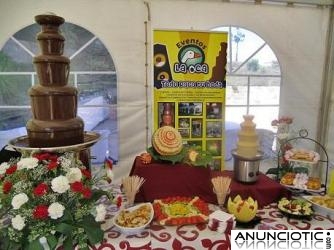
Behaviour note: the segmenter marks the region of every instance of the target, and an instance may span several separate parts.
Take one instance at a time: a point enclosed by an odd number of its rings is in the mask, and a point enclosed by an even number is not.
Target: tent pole
[[[323,74],[322,87],[320,99],[321,100],[319,113],[318,117],[317,134],[317,140],[323,145],[327,145],[328,141],[328,137],[330,120],[331,116],[332,102],[331,100],[334,96],[332,92],[334,83],[334,36],[333,38],[334,32],[334,9],[331,8],[329,16],[329,21],[327,34],[326,51],[326,55],[324,63],[324,70]]]

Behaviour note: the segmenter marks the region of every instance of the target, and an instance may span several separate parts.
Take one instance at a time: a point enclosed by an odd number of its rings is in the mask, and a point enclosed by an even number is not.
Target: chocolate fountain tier
[[[39,85],[35,85],[29,89],[29,93],[30,97],[33,118],[40,120],[54,120],[71,119],[77,116],[77,88],[70,86],[63,86],[47,87]],[[65,107],[62,109],[58,108],[60,107]]]
[[[40,84],[44,86],[49,86],[53,85],[62,86],[66,85],[68,81],[70,66],[69,68],[70,61],[67,57],[63,56],[49,55],[41,55],[34,58],[33,60],[38,78]]]
[[[29,120],[26,126],[28,135],[29,145],[32,147],[55,147],[64,146],[82,143],[84,140],[83,132],[84,128],[84,121],[79,117],[74,118],[66,120],[55,120],[45,121],[34,119]]]
[[[35,16],[35,20],[38,24],[42,25],[42,30],[55,29],[54,27],[58,27],[59,26],[65,22],[65,19],[59,16],[52,14],[41,14],[43,15],[39,15]]]
[[[62,55],[64,51],[64,40],[65,40],[63,36],[57,33],[39,33],[37,37],[38,43],[39,41],[39,46],[41,50],[41,53],[45,55]]]

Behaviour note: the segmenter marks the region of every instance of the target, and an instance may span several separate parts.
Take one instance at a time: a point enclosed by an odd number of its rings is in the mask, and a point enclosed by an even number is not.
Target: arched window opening
[[[110,54],[99,38],[89,31],[77,25],[70,23],[64,23],[60,28],[65,40],[64,55],[68,57],[71,61],[70,66],[70,75],[68,84],[75,86],[78,90],[78,115],[85,121],[85,131],[96,131],[100,133],[102,138],[99,142],[94,145],[91,151],[93,156],[92,163],[99,163],[103,162],[105,156],[108,155],[115,160],[118,161],[118,146],[117,107],[117,77],[114,63]],[[31,118],[30,105],[30,100],[28,95],[28,91],[30,87],[37,83],[37,76],[32,61],[34,56],[41,54],[36,39],[36,34],[41,31],[38,24],[33,24],[16,32],[13,36],[9,38],[0,51],[0,147],[6,145],[8,141],[18,136],[26,134],[25,124]]]
[[[252,31],[240,27],[230,26],[224,26],[213,29],[215,31],[225,31],[229,34],[226,71],[227,69],[226,79],[227,83],[226,90],[226,111],[225,118],[226,122],[230,122],[239,124],[243,120],[242,116],[245,114],[251,114],[255,116],[255,120],[258,128],[273,130],[271,126],[271,121],[278,118],[279,110],[280,88],[281,82],[281,72],[279,63],[276,56],[268,44],[260,37]]]

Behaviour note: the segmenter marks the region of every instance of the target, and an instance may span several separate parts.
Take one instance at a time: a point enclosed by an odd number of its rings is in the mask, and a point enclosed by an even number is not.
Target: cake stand
[[[55,152],[59,153],[70,152],[68,151],[74,152],[76,157],[83,162],[83,163],[88,169],[91,166],[90,161],[91,157],[90,156],[90,149],[100,138],[100,134],[95,132],[90,131],[84,133],[84,141],[81,143],[72,145],[52,147],[30,147],[29,144],[27,135],[18,137],[13,139],[8,142],[8,145],[15,149],[17,151],[23,154],[30,153],[34,151],[39,152],[37,151]]]

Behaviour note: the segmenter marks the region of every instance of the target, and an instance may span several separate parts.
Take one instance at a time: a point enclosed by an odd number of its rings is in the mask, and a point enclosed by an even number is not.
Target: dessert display
[[[298,149],[292,148],[294,149],[287,150],[284,155],[284,158],[289,161],[302,161],[315,164],[316,163],[320,160],[320,155],[316,152],[304,149]]]
[[[250,197],[246,199],[242,199],[240,195],[238,195],[233,199],[229,196],[227,207],[228,212],[234,215],[237,221],[245,223],[249,222],[255,218],[258,209],[258,205],[257,201]]]
[[[152,145],[154,148],[159,154],[164,156],[175,155],[181,152],[183,146],[181,134],[178,131],[178,130],[173,127],[169,126],[163,126],[158,129],[153,133],[152,138]]]
[[[282,213],[283,212],[286,215],[290,216],[291,215],[297,217],[308,217],[312,215],[313,214],[312,205],[311,203],[303,199],[292,199],[290,200],[286,198],[282,198],[278,203],[278,207]]]
[[[64,18],[50,14],[45,15],[39,15],[35,17],[36,22],[43,27],[37,37],[41,51],[41,55],[36,56],[33,61],[36,69],[39,83],[30,88],[29,92],[31,103],[32,114],[33,118],[28,121],[26,126],[27,130],[29,145],[31,147],[54,147],[78,144],[84,142],[84,123],[82,119],[77,116],[77,89],[71,86],[67,85],[69,73],[70,60],[63,55],[64,39],[59,30],[59,26],[64,23]]]
[[[239,156],[247,158],[251,158],[255,157],[258,153],[259,147],[259,143],[258,136],[256,132],[256,125],[253,121],[254,116],[252,115],[245,115],[243,116],[244,120],[245,121],[240,124],[241,129],[238,133],[238,140],[237,145],[236,152]]]
[[[194,224],[206,222],[208,219],[209,211],[208,204],[202,200],[197,196],[193,198],[187,197],[170,197],[162,199],[154,200],[153,205],[155,219],[162,225],[175,225]]]
[[[280,183],[284,185],[293,187],[294,188],[317,191],[321,189],[321,182],[320,178],[316,177],[311,177],[309,176],[305,173],[299,173],[287,172],[281,179]]]

